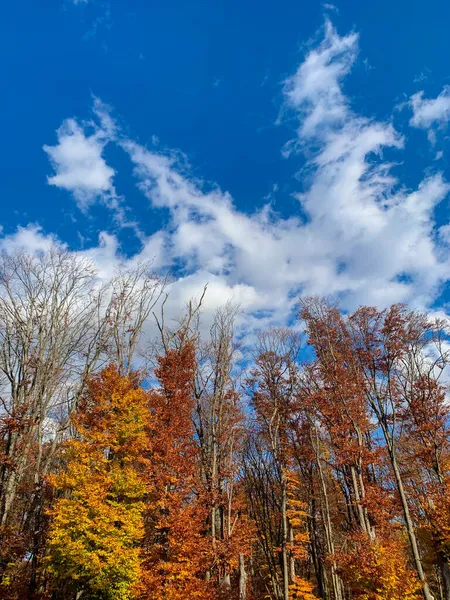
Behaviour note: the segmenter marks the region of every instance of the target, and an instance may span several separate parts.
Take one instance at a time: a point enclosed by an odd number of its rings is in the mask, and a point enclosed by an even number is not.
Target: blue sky
[[[447,310],[450,269],[448,126],[450,116],[449,3],[442,1],[340,2],[334,5],[317,2],[226,0],[77,0],[4,2],[0,8],[2,84],[0,185],[2,198],[2,248],[22,247],[35,251],[53,242],[91,257],[105,277],[117,267],[152,259],[154,268],[174,274],[171,294],[173,311],[209,281],[208,308],[232,299],[243,307],[246,325],[281,323],[289,319],[298,293],[336,296],[345,310],[364,304],[383,306],[400,300],[422,309]]]

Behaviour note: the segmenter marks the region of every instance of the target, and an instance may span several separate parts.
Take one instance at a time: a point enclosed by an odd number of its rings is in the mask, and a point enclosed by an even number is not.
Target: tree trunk
[[[296,574],[295,571],[295,558],[294,558],[292,550],[291,550],[289,554],[289,561],[290,581],[293,582],[295,581]],[[290,546],[292,549],[294,542],[294,534],[293,530],[291,526],[289,526],[289,538]]]
[[[415,567],[419,578],[421,582],[423,595],[425,600],[435,600],[430,590],[424,573],[415,533],[403,484],[394,449],[388,432],[385,425],[381,424],[387,445],[397,487],[400,497],[406,525],[407,532],[413,556]]]
[[[239,600],[247,600],[247,579],[248,579],[245,566],[245,557],[241,552],[239,555]]]
[[[313,444],[315,451],[322,493],[323,497],[324,523],[325,535],[327,548],[327,552],[330,557],[334,556],[334,549],[333,536],[327,489],[323,473],[320,457],[318,453],[317,443],[318,443],[316,430],[316,445]],[[343,600],[341,579],[337,573],[337,566],[333,557],[331,564],[331,574],[334,600]]]
[[[231,581],[230,574],[226,573],[223,577],[220,582],[220,587],[222,591],[229,592],[229,591],[231,588]]]
[[[21,482],[26,466],[28,456],[32,443],[34,431],[30,428],[26,433],[26,437],[27,441],[19,457],[16,461],[15,468],[6,473],[6,478],[3,490],[2,491],[2,511],[0,525],[4,526],[7,522],[9,515],[14,503],[19,485]],[[14,458],[12,451],[10,454],[11,458]],[[19,439],[17,435],[17,440]]]
[[[283,600],[289,600],[289,572],[288,549],[288,529],[287,506],[287,484],[284,472],[282,475],[282,548],[282,565],[283,587]]]
[[[318,540],[317,506],[316,499],[312,497],[310,512],[310,516],[308,519],[308,529],[310,538],[311,550],[311,556],[318,587],[319,597],[325,600],[329,600],[329,594],[327,573],[324,567],[323,555]]]

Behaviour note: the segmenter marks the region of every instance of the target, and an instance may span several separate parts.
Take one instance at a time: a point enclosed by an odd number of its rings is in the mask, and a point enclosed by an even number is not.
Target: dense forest
[[[169,285],[142,265],[116,273],[109,281],[100,280],[89,258],[52,248],[35,256],[17,251],[0,257],[0,599],[94,600],[380,600],[450,600],[450,428],[446,378],[449,355],[447,323],[397,304],[385,310],[365,306],[348,315],[327,299],[300,297],[296,322],[290,327],[260,329],[242,337],[238,328],[239,308],[228,303],[216,310],[205,329],[205,293],[181,309],[176,320],[164,310]]]

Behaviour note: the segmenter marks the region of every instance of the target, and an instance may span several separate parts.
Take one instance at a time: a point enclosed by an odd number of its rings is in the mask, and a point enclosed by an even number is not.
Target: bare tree
[[[237,456],[242,440],[242,416],[238,402],[239,396],[237,389],[238,372],[237,365],[237,347],[234,337],[234,323],[240,307],[228,303],[215,311],[209,339],[199,342],[198,361],[195,386],[196,407],[194,421],[200,445],[202,462],[202,478],[206,487],[210,505],[210,533],[213,550],[216,556],[215,562],[220,586],[224,589],[231,588],[231,576],[227,556],[219,556],[221,547],[232,548],[233,536],[236,525],[236,517],[234,509],[237,472]],[[244,556],[241,560],[241,579],[246,577],[244,570]]]
[[[261,437],[265,440],[279,483],[279,502],[281,514],[281,558],[282,600],[288,600],[291,580],[289,552],[289,525],[287,513],[288,493],[287,469],[288,465],[288,440],[287,435],[290,411],[293,405],[298,382],[298,372],[297,361],[301,345],[300,336],[288,328],[273,328],[258,335],[255,351],[255,365],[250,382],[252,400]]]
[[[107,350],[110,359],[115,362],[121,374],[126,375],[132,368],[133,358],[137,352],[144,325],[152,311],[162,296],[167,281],[159,277],[150,271],[151,263],[142,263],[133,268],[119,271],[110,283],[111,297],[106,313],[106,319],[109,326],[110,337]]]
[[[92,369],[104,348],[105,325],[101,315],[102,291],[97,289],[94,269],[90,261],[53,249],[46,253],[36,256],[23,253],[12,255],[3,254],[0,258],[0,348],[1,400],[4,429],[4,456],[0,480],[0,520],[2,525],[6,524],[20,481],[31,466],[34,475],[47,467],[49,456],[43,465],[43,443],[50,418],[56,426],[55,439],[67,423],[57,424],[56,419],[59,414],[68,412],[80,393],[80,384]],[[31,452],[36,453],[36,458],[29,464]]]
[[[166,321],[165,307],[168,297],[167,293],[161,305],[159,317],[154,311],[153,313],[160,335],[160,341],[152,345],[151,351],[154,353],[155,347],[161,346],[165,353],[171,348],[181,349],[185,343],[192,342],[196,345],[198,342],[200,334],[200,314],[207,289],[207,283],[204,287],[199,299],[191,299],[187,304],[181,316],[168,325]]]

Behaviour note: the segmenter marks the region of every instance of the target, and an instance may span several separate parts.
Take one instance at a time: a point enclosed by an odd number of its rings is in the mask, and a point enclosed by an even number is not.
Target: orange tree
[[[164,356],[158,357],[159,365],[155,372],[161,387],[150,393],[151,419],[149,434],[149,498],[146,510],[146,530],[143,559],[144,571],[141,597],[145,599],[162,600],[194,599],[205,600],[211,597],[212,588],[206,580],[206,574],[210,566],[211,550],[206,535],[206,525],[209,509],[200,496],[201,484],[199,477],[199,448],[195,438],[192,417],[193,404],[192,387],[195,365],[195,348],[193,342],[187,342],[177,348],[168,349]]]

